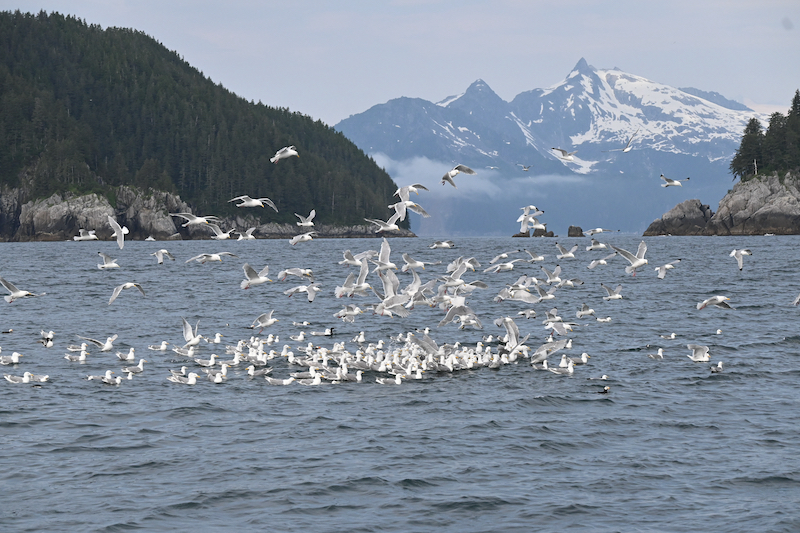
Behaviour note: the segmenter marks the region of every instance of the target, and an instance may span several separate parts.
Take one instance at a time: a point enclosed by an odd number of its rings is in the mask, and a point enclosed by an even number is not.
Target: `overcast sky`
[[[463,92],[470,83],[481,77],[502,98],[509,101],[520,92],[552,85],[562,80],[582,56],[595,68],[617,68],[667,85],[715,91],[763,112],[787,111],[794,91],[800,87],[800,0],[676,0],[656,3],[638,0],[593,1],[469,0],[322,1],[178,0],[0,0],[0,9],[71,14],[100,25],[140,29],[178,53],[207,76],[246,99],[298,111],[331,124],[401,95],[435,101]]]

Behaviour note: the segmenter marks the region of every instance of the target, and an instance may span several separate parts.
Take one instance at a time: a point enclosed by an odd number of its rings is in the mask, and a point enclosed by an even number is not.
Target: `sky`
[[[562,80],[582,56],[595,68],[617,68],[673,87],[690,87],[717,92],[761,112],[786,111],[800,82],[800,2],[796,0],[676,0],[669,2],[561,0],[555,1],[507,0],[345,0],[337,1],[179,0],[0,0],[0,10],[68,13],[95,25],[134,28],[151,36],[212,79],[245,99],[300,112],[331,125],[401,95],[435,102],[464,91],[475,79],[482,79],[502,98],[509,101],[521,92],[551,86]]]

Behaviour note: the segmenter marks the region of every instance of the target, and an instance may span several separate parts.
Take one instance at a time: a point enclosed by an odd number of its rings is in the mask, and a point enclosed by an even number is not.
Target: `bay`
[[[316,240],[291,247],[286,240],[127,242],[122,251],[112,242],[1,243],[0,275],[23,289],[47,295],[0,305],[0,321],[2,354],[24,353],[21,364],[1,367],[4,374],[50,374],[51,381],[40,386],[0,384],[0,441],[3,449],[1,527],[9,531],[231,530],[328,531],[797,531],[800,519],[792,507],[799,489],[797,389],[800,343],[794,298],[800,292],[798,236],[647,238],[649,265],[632,278],[620,256],[591,271],[585,266],[608,251],[586,252],[587,238],[557,239],[567,247],[579,243],[578,258],[556,261],[554,239],[463,238],[450,250],[433,250],[429,239],[389,239],[395,264],[405,251],[418,260],[443,262],[420,272],[423,282],[443,275],[446,264],[459,256],[476,257],[483,267],[462,277],[490,285],[467,298],[485,328],[459,330],[455,323],[437,328],[444,311],[418,305],[407,319],[361,314],[352,325],[332,317],[347,302],[364,307],[378,298],[335,299],[333,292],[351,270],[338,264],[344,250],[379,249],[380,239]],[[188,362],[177,354],[146,350],[164,340],[182,346],[181,316],[210,338],[218,331],[227,345],[254,334],[247,327],[258,314],[274,309],[279,322],[267,330],[294,350],[306,343],[290,342],[289,335],[334,327],[334,337],[309,337],[316,346],[345,341],[350,352],[358,347],[351,339],[363,330],[368,343],[382,340],[393,350],[392,336],[426,326],[437,343],[477,344],[485,335],[505,333],[491,321],[511,315],[534,350],[548,335],[541,322],[552,306],[568,321],[584,301],[612,322],[599,324],[591,317],[577,320],[570,357],[587,351],[591,361],[567,378],[532,369],[525,358],[501,368],[435,373],[391,387],[375,384],[376,372],[366,372],[364,383],[278,387],[247,377],[241,365],[231,370],[226,383],[182,386],[167,382],[168,371]],[[81,335],[103,340],[116,332],[115,352],[132,348],[147,361],[143,374],[112,388],[84,377],[121,368],[114,354],[91,350],[86,365],[65,361],[63,353]],[[539,265],[552,269],[559,262],[563,278],[581,278],[583,285],[558,289],[555,300],[534,305],[492,300],[499,290],[523,274],[544,277]],[[288,298],[282,291],[305,282],[297,278],[275,279],[279,269],[310,267],[323,290],[312,304],[301,294]],[[517,263],[510,273],[482,273],[493,256],[523,247],[546,255],[543,263]],[[259,270],[268,263],[273,282],[241,291],[244,261]],[[696,304],[714,294],[728,295],[734,310],[696,309]],[[219,263],[184,263],[195,254],[223,251],[239,255]],[[640,236],[614,233],[599,239],[635,252]],[[712,361],[695,364],[686,357],[690,343],[709,345]],[[147,294],[127,289],[109,306],[112,288],[126,281],[138,281]],[[623,300],[604,302],[600,283],[623,286]],[[98,271],[98,250],[119,259],[119,270]],[[735,248],[752,249],[740,273],[729,253]],[[150,254],[164,246],[178,258],[159,266]],[[659,281],[652,268],[679,258],[683,261]],[[291,370],[285,358],[276,358],[273,375],[286,378]],[[55,331],[55,347],[38,345],[39,331]],[[223,354],[225,345],[203,345],[199,355]],[[533,306],[538,317],[527,321],[516,313]],[[720,375],[708,371],[720,359],[726,367]],[[663,347],[662,362],[646,357]],[[304,319],[313,323],[306,328],[291,325]],[[658,337],[675,331],[675,341]],[[402,286],[411,276],[398,272]],[[367,279],[380,289],[376,274]]]

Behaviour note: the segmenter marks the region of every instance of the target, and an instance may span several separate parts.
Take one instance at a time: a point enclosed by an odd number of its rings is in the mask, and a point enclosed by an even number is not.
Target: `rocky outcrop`
[[[151,236],[157,240],[176,239],[210,239],[214,234],[207,225],[182,226],[183,220],[169,213],[192,213],[192,209],[176,195],[150,189],[143,191],[125,185],[113,190],[114,207],[106,197],[95,194],[76,196],[69,193],[53,195],[46,199],[26,200],[26,193],[18,189],[0,188],[0,241],[44,241],[71,240],[80,229],[95,230],[99,239],[110,239],[112,231],[108,223],[108,216],[112,216],[122,225],[129,228],[128,239],[141,240]],[[258,238],[290,238],[307,230],[292,224],[261,223],[255,216],[247,214],[221,219],[218,225],[224,229],[234,228],[243,232],[255,226],[253,234]],[[399,230],[376,235],[373,225],[340,226],[326,225],[316,225],[313,229],[318,233],[318,237],[331,238],[392,237],[416,237],[410,230]]]
[[[643,235],[762,235],[766,233],[779,234],[800,234],[800,175],[793,173],[787,173],[782,176],[775,174],[737,183],[733,188],[720,202],[718,212],[712,216],[708,206],[704,206],[697,200],[688,200],[678,205],[648,227]]]
[[[713,217],[713,213],[708,205],[702,204],[698,199],[690,199],[679,204],[651,224],[644,233],[644,236],[667,235],[703,235],[707,224]]]
[[[584,236],[582,228],[577,226],[569,226],[568,231],[568,237],[580,237]]]

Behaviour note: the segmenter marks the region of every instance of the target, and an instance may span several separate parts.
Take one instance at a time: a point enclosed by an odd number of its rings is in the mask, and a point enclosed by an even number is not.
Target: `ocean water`
[[[0,243],[0,276],[41,296],[0,305],[0,321],[2,354],[24,353],[21,364],[0,367],[4,374],[49,374],[52,381],[35,386],[0,382],[0,443],[2,447],[0,527],[3,531],[195,531],[248,530],[344,532],[475,531],[800,531],[800,469],[797,385],[800,375],[799,309],[790,304],[800,291],[800,237],[781,237],[647,238],[649,266],[633,277],[625,273],[621,256],[591,271],[585,265],[609,251],[585,252],[588,238],[558,239],[563,244],[580,244],[576,259],[557,260],[554,239],[462,238],[452,250],[431,250],[429,239],[390,239],[393,261],[401,266],[403,251],[423,261],[443,261],[420,272],[423,281],[443,275],[446,264],[459,256],[478,258],[483,268],[462,278],[487,282],[490,288],[474,292],[467,302],[483,321],[483,330],[437,325],[444,311],[419,305],[407,319],[363,313],[350,325],[332,317],[345,303],[376,304],[376,298],[335,299],[333,292],[350,270],[338,264],[344,250],[379,249],[380,239],[317,240],[292,247],[287,240],[154,242],[127,242],[123,251],[112,242]],[[256,333],[245,326],[271,308],[280,322],[266,330],[294,349],[306,343],[290,342],[289,335],[335,327],[334,337],[310,337],[316,346],[345,341],[351,353],[358,346],[350,340],[362,330],[370,343],[404,332],[429,326],[436,342],[475,345],[484,335],[505,333],[491,322],[497,317],[512,316],[534,350],[548,335],[541,321],[552,306],[568,321],[584,301],[612,322],[578,319],[569,356],[593,356],[568,377],[532,369],[526,359],[501,367],[432,374],[391,387],[375,384],[376,372],[366,372],[362,383],[280,387],[247,377],[241,364],[220,385],[201,379],[194,387],[169,383],[167,370],[194,364],[172,352],[147,351],[148,344],[183,344],[181,316],[210,336],[217,332],[231,345]],[[563,278],[581,278],[583,285],[558,289],[555,300],[533,305],[491,299],[522,273],[542,277],[541,267],[561,264]],[[146,360],[144,373],[116,387],[85,379],[86,375],[121,369],[114,352],[132,348]],[[312,268],[323,290],[311,304],[300,294],[288,298],[282,291],[302,283],[297,277],[277,282],[277,271],[290,267]],[[482,273],[492,256],[524,246],[546,255],[544,263],[517,263],[512,272]],[[67,362],[62,356],[79,335],[102,339],[118,333],[113,352],[91,350],[86,364]],[[259,270],[267,263],[274,282],[240,291],[244,261]],[[231,251],[240,257],[202,265],[184,260],[202,252]],[[696,303],[717,293],[729,296],[734,310],[696,309]],[[635,252],[640,236],[609,233],[599,239]],[[690,342],[710,346],[711,363],[694,363],[687,357]],[[127,281],[141,282],[147,297],[128,289],[108,306],[113,287]],[[119,270],[98,271],[98,250],[119,259]],[[623,286],[623,300],[604,301],[600,283]],[[753,250],[740,273],[729,253],[736,247]],[[165,246],[178,258],[159,266],[150,253]],[[682,262],[659,281],[652,267],[680,258]],[[52,349],[37,343],[41,329],[57,334]],[[289,377],[286,358],[275,358],[273,376]],[[198,355],[222,354],[225,346],[207,344]],[[539,317],[527,320],[516,313],[533,306]],[[712,376],[709,366],[723,360],[725,371]],[[663,361],[646,357],[663,347]],[[313,323],[308,328],[291,325],[303,319]],[[411,275],[397,272],[403,286]],[[675,331],[675,341],[658,337]]]

